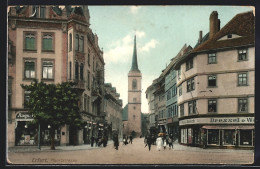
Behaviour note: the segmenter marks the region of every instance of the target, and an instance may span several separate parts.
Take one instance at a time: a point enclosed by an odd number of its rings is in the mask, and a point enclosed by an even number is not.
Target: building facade
[[[66,6],[63,8],[56,6],[18,6],[10,8],[8,15],[8,34],[10,45],[10,60],[8,73],[9,77],[8,79],[10,91],[8,117],[8,146],[21,145],[35,145],[34,139],[37,129],[27,125],[27,121],[32,121],[33,117],[24,106],[24,102],[28,99],[28,92],[22,89],[21,84],[29,85],[34,79],[48,83],[59,83],[69,81],[73,81],[77,82],[76,88],[82,91],[79,95],[81,99],[80,106],[82,117],[86,123],[85,128],[80,130],[68,125],[62,126],[55,131],[55,140],[57,145],[80,144],[88,143],[91,135],[98,135],[99,124],[104,126],[104,79],[104,66],[103,53],[99,48],[97,35],[94,35],[89,26],[89,12],[87,6],[80,6],[76,7]],[[48,124],[41,126],[41,144],[48,144],[49,135]]]
[[[105,129],[107,133],[109,139],[112,139],[113,133],[116,132],[121,139],[123,135],[123,130],[122,111],[123,111],[122,106],[122,101],[120,98],[119,100],[120,94],[116,92],[116,88],[111,86],[113,85],[110,83],[105,83],[105,101],[104,108],[106,115],[107,128]]]
[[[178,97],[179,112],[180,114],[179,122],[181,137],[180,143],[189,145],[200,146],[233,147],[254,147],[254,111],[255,59],[254,32],[254,17],[253,12],[249,12],[238,14],[232,19],[220,30],[220,22],[217,11],[213,11],[210,17],[210,30],[206,41],[196,46],[191,53],[178,60],[176,64],[175,69],[180,71],[177,81],[178,88],[182,88],[182,95]]]

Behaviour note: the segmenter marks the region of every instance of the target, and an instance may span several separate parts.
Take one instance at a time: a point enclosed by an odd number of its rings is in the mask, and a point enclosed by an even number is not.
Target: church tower
[[[132,61],[132,65],[130,70],[128,74],[128,113],[127,132],[128,134],[135,133],[135,136],[138,137],[142,134],[141,131],[141,84],[142,75],[139,69],[138,68],[137,56],[136,41],[136,37],[135,35],[134,42],[134,47]]]

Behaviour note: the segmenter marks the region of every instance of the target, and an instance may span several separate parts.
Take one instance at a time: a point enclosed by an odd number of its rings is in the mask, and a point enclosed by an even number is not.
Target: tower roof
[[[136,36],[135,34],[134,43],[134,49],[133,53],[132,62],[131,70],[129,71],[136,71],[140,72],[140,70],[138,68],[137,56],[136,41]]]

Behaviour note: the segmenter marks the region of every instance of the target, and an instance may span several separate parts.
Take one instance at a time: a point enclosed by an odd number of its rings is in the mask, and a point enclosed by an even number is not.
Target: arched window
[[[137,80],[135,78],[132,82],[132,89],[136,89],[137,87]]]
[[[70,32],[69,37],[69,51],[72,51],[72,34]]]

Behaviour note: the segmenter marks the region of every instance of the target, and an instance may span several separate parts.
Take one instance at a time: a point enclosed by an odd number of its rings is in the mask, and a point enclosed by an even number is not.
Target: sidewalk
[[[21,146],[9,147],[7,151],[10,152],[40,152],[45,151],[43,152],[50,151],[63,151],[84,150],[93,149],[104,148],[102,144],[100,147],[95,147],[95,142],[93,147],[92,148],[90,144],[86,144],[73,146],[55,146],[55,150],[51,150],[50,147],[51,146],[41,146],[41,149],[38,149],[38,146]],[[113,144],[113,141],[111,140],[109,140],[107,144],[108,145]]]

